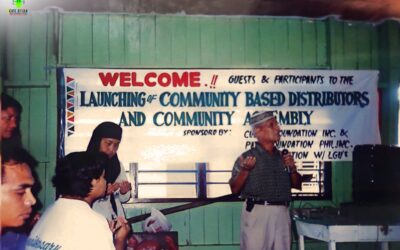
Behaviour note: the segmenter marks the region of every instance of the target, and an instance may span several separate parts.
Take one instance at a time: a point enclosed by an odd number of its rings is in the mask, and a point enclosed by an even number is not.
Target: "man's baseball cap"
[[[250,118],[250,125],[254,127],[254,126],[262,123],[270,119],[275,117],[274,115],[274,111],[255,111]]]

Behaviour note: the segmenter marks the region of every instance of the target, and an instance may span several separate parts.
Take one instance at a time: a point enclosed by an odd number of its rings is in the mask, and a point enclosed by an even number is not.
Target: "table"
[[[299,250],[305,250],[304,240],[304,236],[323,241],[328,242],[329,246],[329,250],[336,250],[336,242],[380,242],[380,246],[382,250],[388,250],[389,248],[388,242],[395,241],[400,241],[400,224],[384,224],[388,222],[385,222],[381,224],[373,221],[365,222],[355,221],[348,218],[338,216],[336,217],[312,219],[295,217],[296,228],[299,236]]]

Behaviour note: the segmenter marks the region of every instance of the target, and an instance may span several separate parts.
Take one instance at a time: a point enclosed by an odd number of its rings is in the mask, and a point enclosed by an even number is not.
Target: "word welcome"
[[[164,87],[200,87],[200,72],[190,71],[192,72],[164,72],[160,73],[152,72],[148,72],[144,75],[142,79],[138,78],[137,72],[113,72],[115,73],[107,72],[99,72],[98,75],[100,79],[103,86],[115,86],[118,81],[120,87],[141,87],[145,86],[150,87],[157,87],[155,86]]]

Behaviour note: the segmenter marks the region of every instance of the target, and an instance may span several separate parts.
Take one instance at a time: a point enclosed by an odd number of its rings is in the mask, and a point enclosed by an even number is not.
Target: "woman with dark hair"
[[[122,128],[113,122],[103,122],[95,128],[87,148],[87,152],[101,152],[106,154],[109,159],[109,163],[106,169],[107,192],[105,197],[94,202],[93,209],[105,216],[108,221],[111,221],[118,217],[125,217],[125,214],[122,205],[130,199],[131,193],[131,185],[128,181],[124,170],[118,158],[117,152],[122,136]]]

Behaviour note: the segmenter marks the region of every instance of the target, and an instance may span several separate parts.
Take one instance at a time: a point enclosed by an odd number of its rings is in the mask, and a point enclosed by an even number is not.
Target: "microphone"
[[[287,149],[283,149],[281,152],[282,156],[284,156],[290,153],[289,152]],[[290,168],[290,166],[285,165],[285,168],[286,172],[291,173]]]
[[[289,166],[285,165],[285,169],[287,173],[288,173],[290,177],[291,187],[300,190],[302,190],[302,184],[303,178],[297,171],[295,165],[291,166]],[[283,149],[281,152],[282,156],[289,154],[289,152],[287,149]],[[290,167],[293,167],[294,171],[292,171]]]

